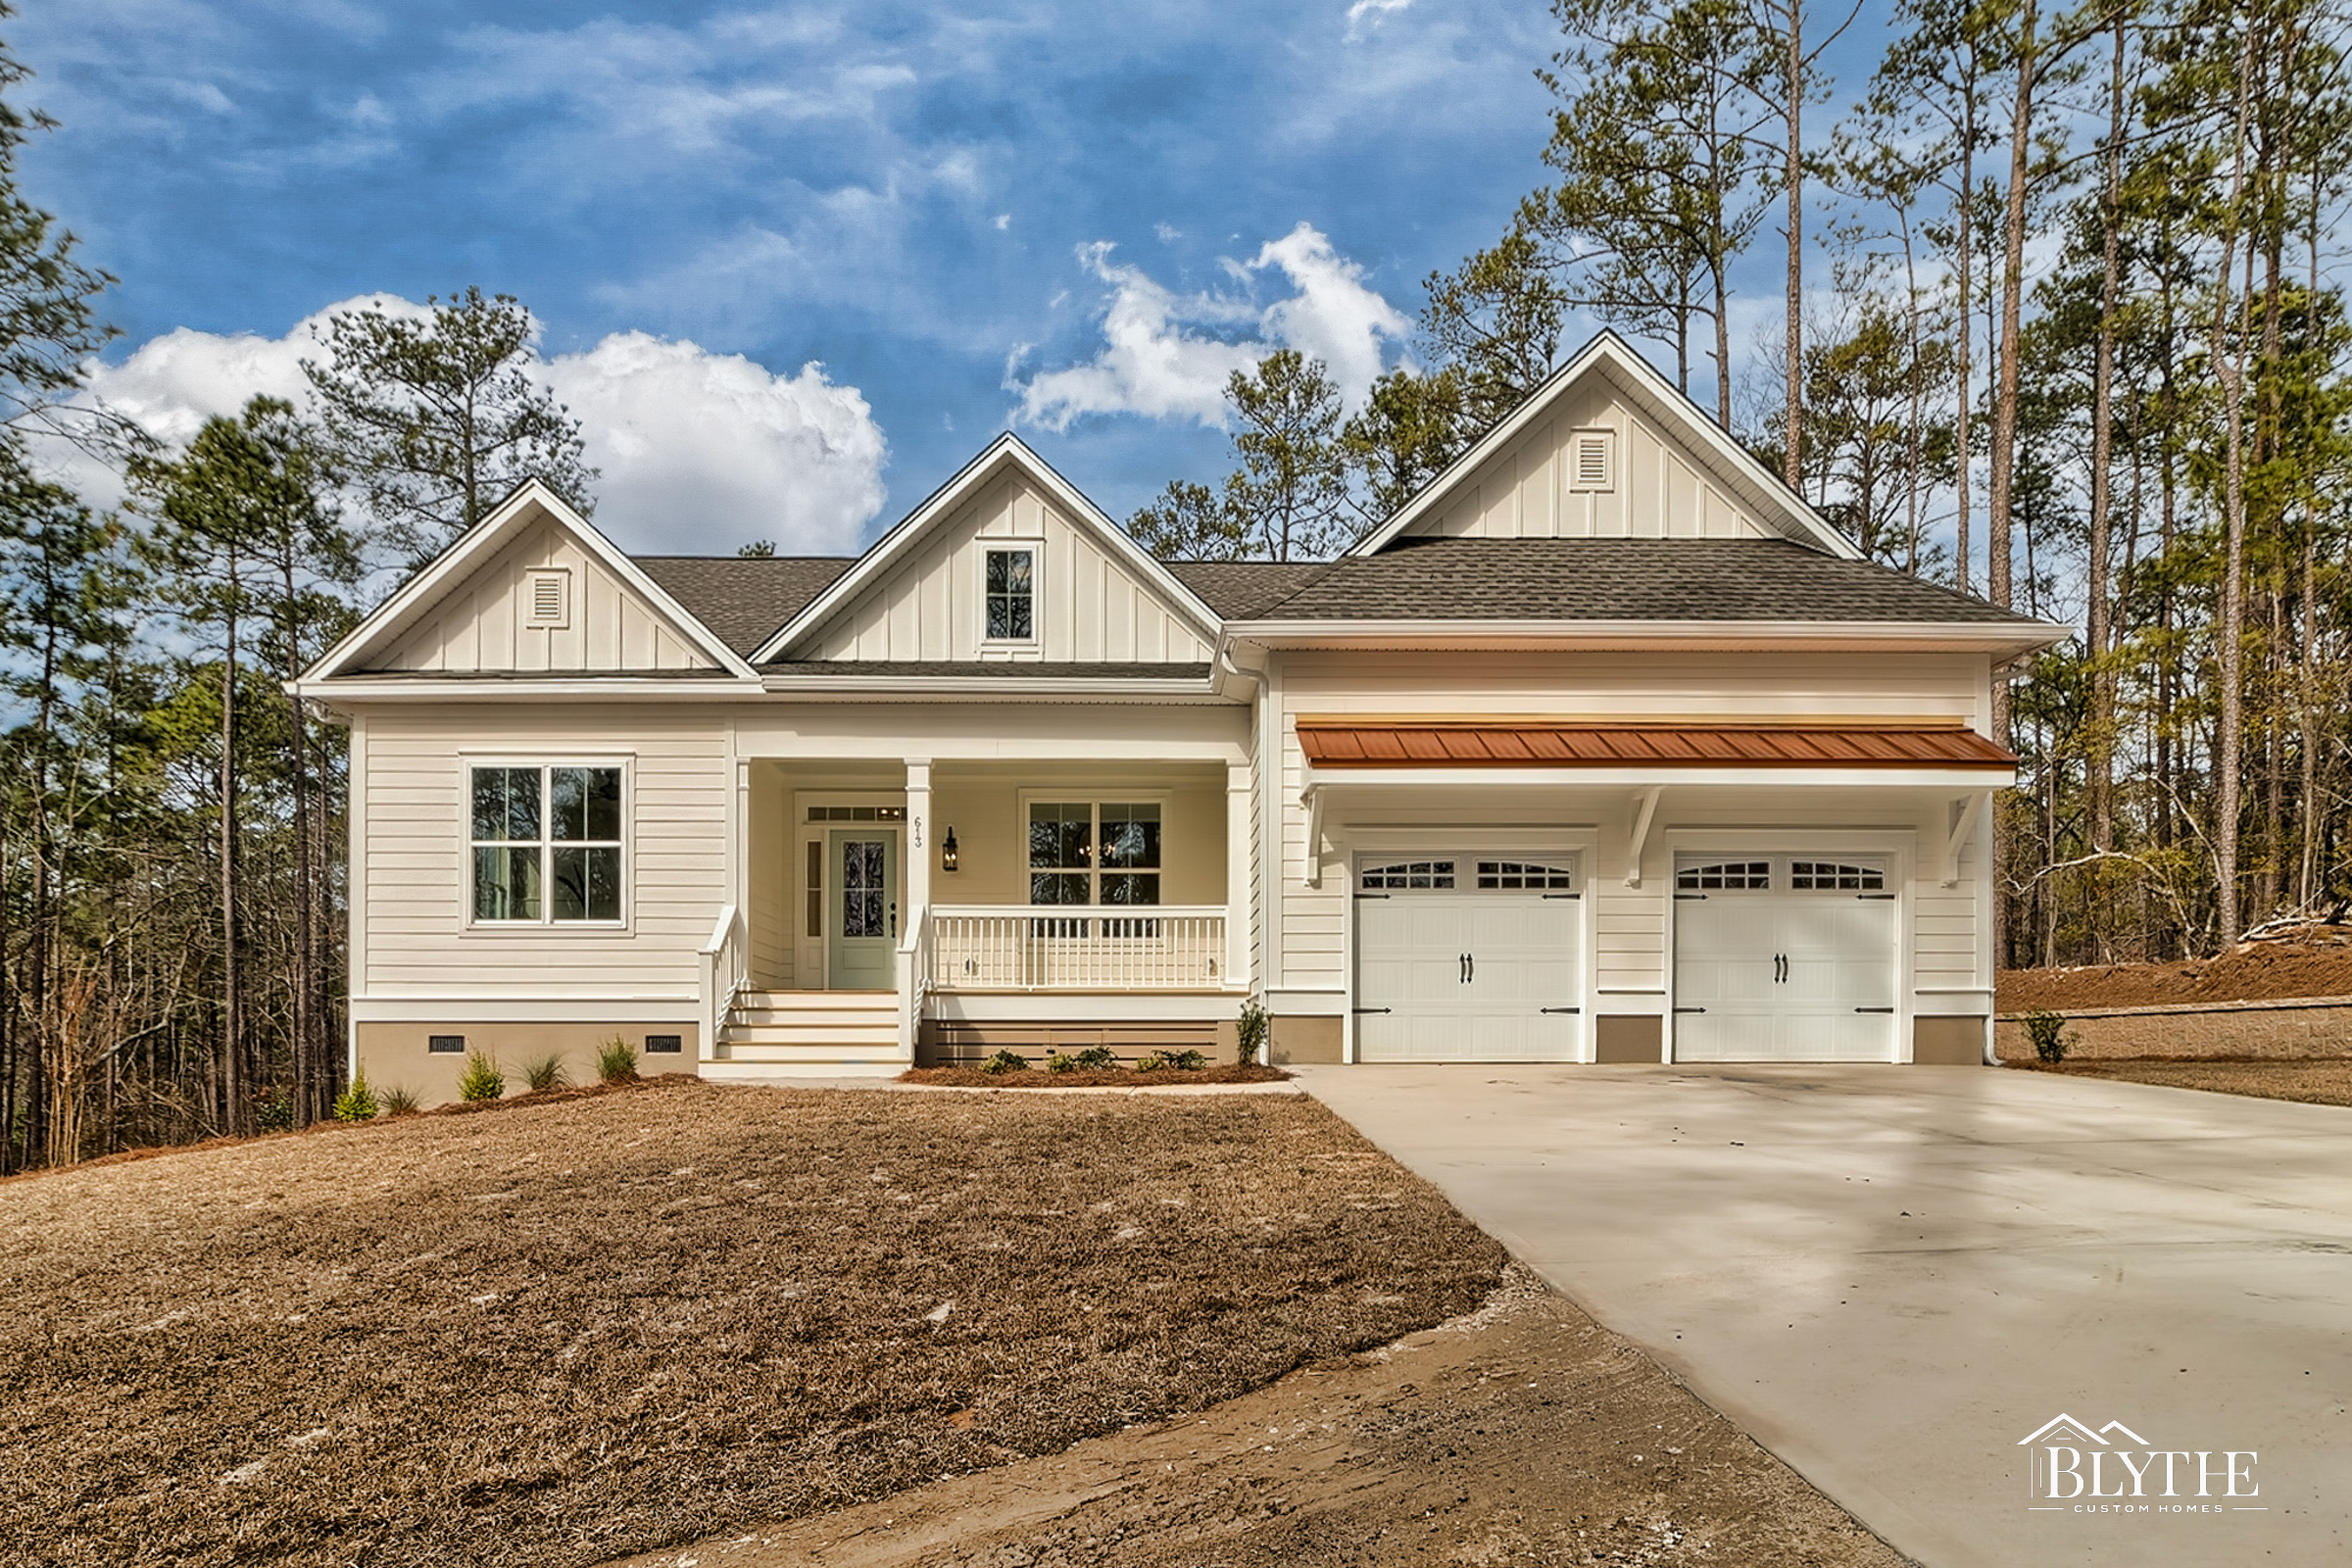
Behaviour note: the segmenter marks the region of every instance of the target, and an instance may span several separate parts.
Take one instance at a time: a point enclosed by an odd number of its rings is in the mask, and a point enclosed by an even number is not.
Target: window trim
[[[1123,790],[1113,786],[1084,786],[1067,789],[1026,789],[1016,792],[1015,842],[1022,849],[1015,867],[1024,897],[1014,907],[1029,909],[1057,909],[1122,912],[1164,906],[1171,857],[1169,826],[1172,792],[1159,789]],[[1092,811],[1090,833],[1099,850],[1102,805],[1106,804],[1156,806],[1161,813],[1160,864],[1156,869],[1162,895],[1160,906],[1113,905],[1034,905],[1027,898],[1027,880],[1032,870],[1027,856],[1030,810],[1033,804],[1088,805]],[[1087,870],[1091,900],[1100,901],[1102,871],[1099,853]]]
[[[976,599],[978,645],[984,653],[1036,653],[1042,648],[1046,567],[1046,541],[1042,538],[986,536],[980,539],[976,562]],[[1026,551],[1031,557],[1030,598],[1030,634],[1025,637],[991,637],[988,633],[988,564],[992,554]]]
[[[1618,487],[1618,432],[1611,426],[1574,427],[1569,433],[1567,457],[1567,488],[1572,494],[1613,494]],[[1597,442],[1603,475],[1598,483],[1585,483],[1582,474],[1582,458],[1588,443]]]
[[[536,939],[581,937],[609,938],[634,935],[634,862],[636,793],[634,753],[518,753],[460,748],[457,774],[457,901],[460,932],[467,936]],[[555,920],[548,889],[554,840],[541,838],[542,914],[538,920],[478,919],[474,916],[471,797],[474,768],[538,768],[542,774],[542,832],[549,795],[546,777],[549,770],[566,767],[617,768],[620,774],[619,869],[619,917],[612,920]]]

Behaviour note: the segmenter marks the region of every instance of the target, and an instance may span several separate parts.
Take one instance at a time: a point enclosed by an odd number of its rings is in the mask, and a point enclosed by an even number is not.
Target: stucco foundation
[[[562,1055],[569,1081],[576,1086],[597,1079],[597,1049],[617,1034],[638,1050],[639,1075],[696,1071],[699,1054],[698,1033],[693,1024],[664,1021],[597,1024],[493,1023],[361,1023],[355,1026],[358,1056],[371,1089],[409,1089],[427,1106],[458,1100],[457,1083],[471,1053],[492,1056],[506,1075],[509,1096],[525,1092],[522,1070],[527,1062],[552,1054]],[[430,1036],[463,1036],[466,1049],[453,1053],[432,1053],[427,1049]],[[646,1049],[647,1036],[677,1036],[681,1047],[676,1054],[649,1054]]]
[[[1663,1060],[1663,1019],[1655,1015],[1602,1015],[1595,1018],[1594,1058],[1597,1063],[1657,1063]]]
[[[1917,1065],[1980,1065],[1984,1059],[1984,1021],[1982,1016],[1918,1016],[1914,1018],[1913,1063]]]
[[[1337,1063],[1344,1059],[1343,1020],[1335,1016],[1305,1015],[1278,1015],[1272,1018],[1267,1055],[1272,1065]]]

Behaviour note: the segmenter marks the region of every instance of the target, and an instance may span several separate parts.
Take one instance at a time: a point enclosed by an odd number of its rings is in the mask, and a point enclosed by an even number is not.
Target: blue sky
[[[240,399],[239,386],[289,375],[296,324],[332,304],[375,292],[415,301],[469,283],[518,294],[539,316],[558,386],[590,422],[615,493],[608,523],[632,548],[724,549],[755,534],[824,549],[886,525],[1008,424],[1118,516],[1179,475],[1210,478],[1224,467],[1224,433],[1202,422],[1200,393],[1225,345],[1290,341],[1395,362],[1424,275],[1498,235],[1517,197],[1539,180],[1549,99],[1532,74],[1553,43],[1542,0],[1330,0],[1234,5],[574,5],[303,0],[280,5],[31,0],[8,37],[38,75],[24,95],[63,122],[24,160],[26,188],[81,235],[88,258],[122,278],[105,310],[124,334],[99,386],[159,422]],[[622,425],[734,477],[706,486],[631,452]],[[798,509],[760,499],[788,485],[807,489]]]

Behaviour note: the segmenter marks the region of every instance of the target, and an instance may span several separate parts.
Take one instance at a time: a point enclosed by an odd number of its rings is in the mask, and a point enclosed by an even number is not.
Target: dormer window
[[[1034,545],[989,548],[985,554],[985,594],[986,639],[991,642],[1027,643],[1036,640],[1035,602],[1037,550]]]
[[[567,628],[569,619],[569,572],[562,568],[534,569],[527,573],[524,588],[523,622],[526,627],[551,630]]]

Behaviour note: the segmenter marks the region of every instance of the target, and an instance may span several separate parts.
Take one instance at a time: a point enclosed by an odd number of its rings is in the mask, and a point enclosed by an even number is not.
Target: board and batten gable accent
[[[461,579],[379,658],[368,662],[378,672],[456,673],[546,673],[715,670],[718,665],[696,646],[696,639],[677,626],[615,574],[554,516],[544,516]]]
[[[1406,536],[1527,538],[1586,537],[1773,538],[1783,536],[1765,526],[1710,477],[1700,460],[1601,377],[1594,376],[1570,389],[1542,417],[1457,481],[1449,498],[1403,531]]]
[[[822,661],[971,661],[1018,658],[1053,662],[1206,662],[1214,652],[1201,627],[1132,571],[1017,467],[1005,468],[946,516],[900,561],[811,637],[806,657]],[[1034,640],[1017,646],[992,645],[985,635],[985,554],[992,545],[1037,547]]]
[[[691,1002],[699,987],[698,953],[726,895],[731,774],[725,720],[712,710],[622,705],[539,710],[420,704],[377,707],[367,717],[367,745],[356,760],[354,793],[367,801],[357,853],[362,858],[355,990],[361,998],[629,998]],[[623,924],[616,928],[478,929],[468,922],[467,770],[474,760],[619,760],[626,765],[623,808]]]

